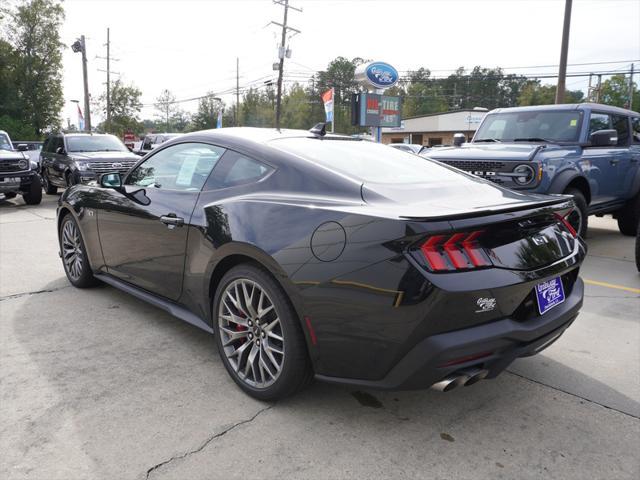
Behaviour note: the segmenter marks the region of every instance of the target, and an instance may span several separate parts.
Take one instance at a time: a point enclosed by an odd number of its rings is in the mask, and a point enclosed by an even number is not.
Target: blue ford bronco
[[[635,236],[640,218],[640,113],[600,104],[584,103],[579,104],[551,105],[496,109],[486,115],[470,143],[426,152],[426,156],[490,180],[511,189],[537,193],[573,195],[577,207],[568,220],[583,238],[586,234],[588,215],[612,214],[617,220],[620,231],[625,235]]]

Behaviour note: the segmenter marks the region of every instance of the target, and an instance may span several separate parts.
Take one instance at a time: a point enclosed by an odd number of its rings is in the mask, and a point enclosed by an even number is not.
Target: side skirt
[[[168,312],[175,317],[210,333],[214,333],[212,328],[199,317],[180,305],[126,283],[107,274],[100,273],[93,275],[98,279],[112,286],[148,303]]]

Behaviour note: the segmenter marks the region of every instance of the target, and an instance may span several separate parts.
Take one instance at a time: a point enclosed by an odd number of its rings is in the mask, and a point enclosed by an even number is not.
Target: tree
[[[217,122],[218,112],[225,107],[224,105],[220,100],[216,98],[214,92],[208,92],[207,96],[199,100],[198,109],[191,119],[192,123],[192,128],[195,130],[202,130],[216,128]]]
[[[160,118],[164,119],[165,123],[165,131],[170,133],[170,121],[173,116],[177,111],[175,95],[171,93],[168,89],[164,89],[161,93],[159,97],[156,98],[156,102],[154,106],[159,113],[156,115]]]
[[[282,111],[282,126],[286,128],[301,129],[309,129],[312,125],[310,120],[311,110],[311,105],[308,98],[307,93],[303,87],[296,82],[283,98]]]
[[[427,69],[421,68],[416,71],[409,72],[408,76],[408,80],[405,84],[405,91],[403,109],[403,116],[409,117],[447,111],[448,107],[447,101],[443,94],[442,87],[438,81],[430,78],[431,72]]]
[[[530,81],[522,89],[518,98],[518,106],[543,105],[554,104],[555,100],[556,86],[552,85],[541,85],[539,81]],[[565,93],[565,103],[578,103],[582,101],[584,96],[583,92],[579,90],[571,91],[567,90]]]
[[[600,102],[609,105],[628,108],[629,103],[629,80],[627,76],[623,74],[619,74],[613,76],[602,83],[600,95]],[[640,107],[640,92],[637,87],[637,85],[634,81],[633,86],[633,100],[632,107],[636,109],[636,112]]]
[[[143,126],[138,117],[141,110],[141,91],[132,84],[126,85],[119,79],[112,83],[110,95],[111,107],[111,120],[108,126],[103,122],[99,127],[103,130],[106,126],[111,133],[121,136],[126,132],[138,132],[142,130]],[[99,97],[98,104],[100,109],[106,117],[107,104],[106,101],[106,92]]]
[[[29,0],[22,3],[8,14],[9,21],[7,28],[10,43],[14,51],[13,60],[13,79],[17,93],[19,113],[21,118],[32,126],[34,135],[40,136],[47,130],[58,128],[60,124],[59,113],[63,105],[62,76],[62,44],[59,31],[65,16],[63,6],[56,0]],[[2,49],[6,51],[6,44]]]

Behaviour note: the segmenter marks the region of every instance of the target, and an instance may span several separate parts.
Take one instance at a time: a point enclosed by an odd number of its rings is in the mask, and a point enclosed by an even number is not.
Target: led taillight
[[[578,235],[574,227],[570,224],[568,220],[568,216],[573,212],[573,209],[570,209],[564,212],[557,212],[554,214],[560,223],[564,225],[575,239]]]
[[[483,232],[481,231],[474,231],[472,232],[461,232],[448,235],[437,235],[430,237],[422,244],[420,248],[429,268],[434,271],[457,270],[478,268],[491,265],[490,262],[479,243],[478,239]]]

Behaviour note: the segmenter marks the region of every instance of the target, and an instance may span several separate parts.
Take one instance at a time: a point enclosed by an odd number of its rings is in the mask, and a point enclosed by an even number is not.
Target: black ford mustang
[[[279,398],[297,391],[315,377],[322,380],[383,389],[435,388],[444,391],[498,375],[516,358],[535,354],[556,340],[575,319],[582,304],[583,284],[577,273],[586,248],[565,218],[574,204],[567,198],[512,192],[448,166],[378,144],[325,133],[323,128],[295,131],[242,128],[200,132],[176,138],[144,157],[125,175],[105,173],[97,184],[77,185],[63,192],[58,209],[58,228],[62,261],[69,280],[76,287],[88,287],[100,280],[143,299],[214,335],[220,355],[231,377],[247,393],[261,399]]]

